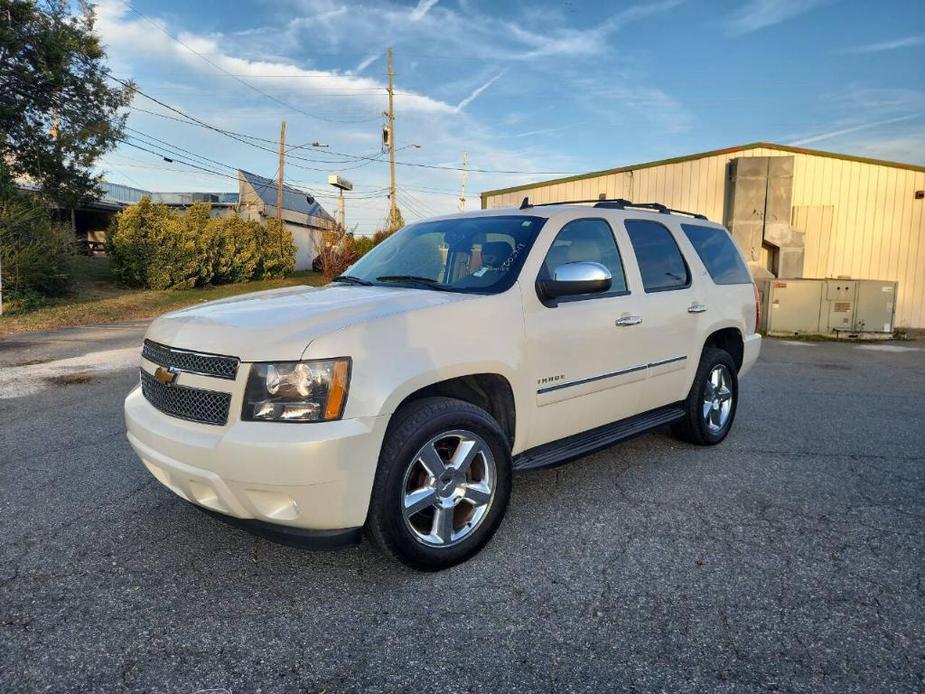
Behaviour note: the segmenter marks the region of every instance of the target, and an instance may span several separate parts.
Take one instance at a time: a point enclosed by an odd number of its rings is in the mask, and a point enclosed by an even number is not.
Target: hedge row
[[[211,218],[209,204],[197,203],[182,214],[144,197],[139,203],[131,206],[116,216],[108,232],[107,248],[115,275],[126,285],[153,289],[188,288],[210,284],[236,283],[253,280],[285,277],[293,271],[295,262],[295,248],[291,234],[277,219],[270,219],[265,226],[256,221],[247,221],[238,217]]]
[[[72,282],[74,249],[73,234],[70,228],[55,223],[47,206],[34,196],[17,192],[10,186],[0,186],[0,265],[2,269],[2,286],[5,298],[28,302],[39,299],[43,296],[59,296],[67,293]]]

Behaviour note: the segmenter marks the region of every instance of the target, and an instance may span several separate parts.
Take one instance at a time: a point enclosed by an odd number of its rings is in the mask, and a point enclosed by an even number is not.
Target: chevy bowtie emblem
[[[171,368],[166,369],[162,367],[158,367],[154,373],[154,378],[160,383],[165,386],[169,386],[173,384],[177,377],[178,373]]]

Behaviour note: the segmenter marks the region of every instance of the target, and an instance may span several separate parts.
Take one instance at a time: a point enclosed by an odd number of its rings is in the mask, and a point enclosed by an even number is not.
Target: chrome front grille
[[[141,384],[144,397],[157,409],[170,416],[211,425],[223,425],[227,423],[231,397],[230,393],[220,392],[175,385],[163,385],[142,368],[141,370]]]
[[[231,380],[235,379],[240,360],[235,357],[202,353],[170,347],[145,339],[142,353],[144,358],[161,366],[178,371]]]

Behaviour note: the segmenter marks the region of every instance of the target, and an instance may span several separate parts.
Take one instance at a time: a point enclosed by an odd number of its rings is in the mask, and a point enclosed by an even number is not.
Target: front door
[[[609,269],[613,279],[611,291],[559,299],[554,305],[544,304],[536,294],[532,277],[525,277],[521,284],[524,301],[527,359],[532,385],[536,391],[527,444],[528,448],[552,441],[636,414],[640,398],[644,392],[648,361],[638,322],[639,289],[628,286],[621,253],[610,225],[604,218],[582,218],[565,223],[548,250],[539,272],[551,277],[557,267],[565,263],[585,261],[600,263]]]

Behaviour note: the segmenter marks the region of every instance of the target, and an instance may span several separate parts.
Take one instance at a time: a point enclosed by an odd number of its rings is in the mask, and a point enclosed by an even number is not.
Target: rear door
[[[673,220],[660,221],[646,218],[625,218],[624,223],[640,273],[642,285],[639,302],[642,321],[638,338],[645,346],[647,358],[647,386],[641,398],[642,409],[650,409],[685,399],[690,386],[691,378],[699,360],[701,348],[700,339],[705,321],[703,314],[707,311],[704,276],[695,276],[681,251],[676,236],[680,231]]]

